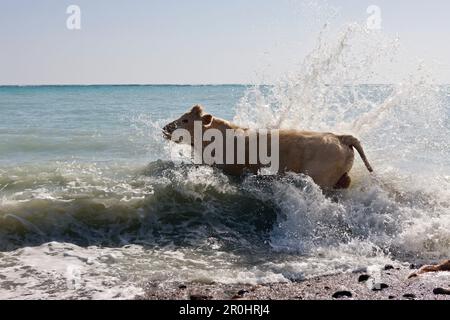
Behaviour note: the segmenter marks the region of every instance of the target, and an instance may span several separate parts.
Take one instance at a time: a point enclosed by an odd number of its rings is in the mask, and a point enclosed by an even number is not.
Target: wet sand
[[[259,285],[233,285],[213,283],[209,284],[195,283],[164,283],[150,282],[146,284],[145,295],[137,299],[160,300],[267,300],[322,300],[339,299],[374,300],[450,300],[450,272],[427,274],[411,279],[407,278],[414,270],[406,267],[392,266],[387,266],[375,277],[365,270],[361,270],[350,273],[331,275],[313,278],[299,282],[277,283],[271,283]]]

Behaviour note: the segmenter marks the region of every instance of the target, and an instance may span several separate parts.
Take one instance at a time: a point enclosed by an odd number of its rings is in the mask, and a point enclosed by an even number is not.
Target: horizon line
[[[54,83],[32,84],[4,84],[0,83],[0,87],[28,87],[51,86],[222,86],[226,85],[231,86],[243,86],[256,85],[249,83]]]
[[[112,86],[164,86],[183,87],[204,86],[273,86],[276,84],[266,84],[244,83],[183,83],[118,83],[110,84],[104,83],[96,83],[92,84],[0,84],[0,87],[89,87]],[[345,84],[342,86],[359,85],[395,85],[395,83],[360,83],[356,84]],[[436,83],[436,85],[441,86],[449,86],[450,83]],[[325,84],[329,86],[332,86],[332,84]]]

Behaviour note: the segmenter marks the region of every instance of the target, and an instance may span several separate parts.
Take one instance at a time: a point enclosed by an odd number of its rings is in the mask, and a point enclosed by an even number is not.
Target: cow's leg
[[[450,260],[447,260],[442,263],[438,265],[428,265],[424,266],[421,268],[416,272],[410,275],[409,278],[415,277],[421,274],[433,272],[448,271],[450,271]]]
[[[346,172],[339,180],[335,186],[333,187],[336,189],[347,189],[349,188],[351,183],[351,179]]]

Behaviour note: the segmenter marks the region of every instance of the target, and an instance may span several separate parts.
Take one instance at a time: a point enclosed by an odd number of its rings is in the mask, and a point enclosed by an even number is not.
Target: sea
[[[431,262],[450,257],[450,86],[437,84],[415,69],[405,81],[385,84],[361,83],[359,76],[370,66],[353,69],[348,64],[362,65],[346,52],[355,46],[346,46],[357,28],[351,27],[342,36],[327,40],[302,63],[299,70],[272,84],[226,85],[90,85],[0,86],[0,299],[131,299],[144,295],[146,284],[197,283],[251,284],[299,281],[313,277],[354,271],[363,268],[375,270],[387,264],[408,265],[412,263]],[[352,134],[359,138],[375,171],[370,175],[357,155],[351,175],[353,182],[348,190],[323,191],[307,176],[291,173],[277,177],[255,176],[231,177],[214,168],[194,165],[187,159],[173,158],[175,146],[163,138],[161,128],[196,104],[202,104],[207,112],[246,127],[263,128],[287,128]]]

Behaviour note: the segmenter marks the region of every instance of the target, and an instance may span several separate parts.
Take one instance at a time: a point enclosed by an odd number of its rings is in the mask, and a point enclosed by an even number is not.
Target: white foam
[[[82,248],[72,244],[52,242],[38,247],[28,247],[8,253],[3,253],[1,261],[2,267],[2,286],[0,286],[0,299],[126,299],[133,298],[143,292],[141,288],[136,287],[136,284],[125,280],[130,276],[121,271],[121,267],[116,266],[124,256],[120,249],[101,249],[96,247]]]

